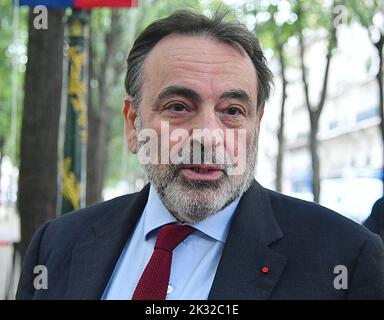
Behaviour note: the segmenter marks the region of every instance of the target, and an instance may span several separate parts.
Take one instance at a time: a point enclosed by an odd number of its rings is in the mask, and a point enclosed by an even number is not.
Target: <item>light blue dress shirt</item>
[[[166,300],[188,299],[203,300],[207,299],[211,288],[225,242],[227,237],[231,221],[240,198],[238,198],[222,210],[199,223],[192,225],[196,230],[179,245],[173,251],[170,279]],[[151,186],[146,206],[133,233],[127,242],[116,265],[112,275],[101,299],[110,300],[131,299],[137,284],[153,252],[158,231],[161,226],[177,221],[173,215],[166,209],[153,186]]]

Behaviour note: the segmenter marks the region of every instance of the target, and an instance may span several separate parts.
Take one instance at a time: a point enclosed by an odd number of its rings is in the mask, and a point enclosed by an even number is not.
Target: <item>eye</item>
[[[228,115],[232,116],[236,116],[241,114],[243,113],[241,109],[237,107],[230,107],[226,109],[225,108],[224,113],[226,113]]]
[[[166,109],[170,111],[178,112],[182,112],[187,110],[186,106],[184,104],[180,103],[173,103],[169,105],[168,105]]]

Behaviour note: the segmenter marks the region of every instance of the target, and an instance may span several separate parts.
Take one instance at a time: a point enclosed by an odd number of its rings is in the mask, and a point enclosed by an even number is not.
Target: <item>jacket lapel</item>
[[[84,237],[75,246],[72,252],[72,257],[69,275],[68,289],[66,295],[67,299],[100,299],[102,295],[127,240],[132,233],[137,222],[146,204],[149,190],[149,184],[143,190],[136,194],[130,202],[127,201],[114,207],[110,212],[106,212],[103,217],[94,223],[90,230],[84,232]]]
[[[275,218],[267,192],[255,181],[252,185],[242,197],[237,208],[215,277],[208,299],[268,299],[270,296],[285,267],[287,258],[269,247],[273,243],[277,241],[283,237],[282,232]],[[263,272],[263,267],[267,267],[268,269]]]
[[[208,299],[268,299],[272,292],[285,267],[287,258],[269,247],[270,245],[283,237],[282,233],[275,219],[268,195],[264,189],[255,181],[242,198],[236,211],[211,290]],[[130,201],[115,207],[96,222],[89,230],[84,232],[84,238],[78,241],[73,250],[66,298],[71,299],[100,299],[128,238],[132,233],[137,222],[146,204],[149,190],[149,184]],[[261,269],[265,266],[269,268],[269,273],[263,273]]]

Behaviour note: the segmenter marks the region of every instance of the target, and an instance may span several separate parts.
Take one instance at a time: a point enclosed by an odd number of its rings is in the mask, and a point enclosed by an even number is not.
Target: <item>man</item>
[[[36,232],[26,256],[17,295],[17,299],[384,299],[384,266],[383,245],[379,238],[357,224],[321,206],[282,195],[265,189],[254,180],[258,136],[265,103],[269,96],[272,78],[256,37],[241,24],[225,22],[220,14],[210,18],[188,12],[178,12],[152,24],[139,35],[129,55],[126,82],[127,97],[124,104],[125,132],[130,150],[137,153],[150,182],[142,191],[87,208],[47,223]],[[45,266],[48,273],[47,289],[35,289],[33,268],[37,265]]]

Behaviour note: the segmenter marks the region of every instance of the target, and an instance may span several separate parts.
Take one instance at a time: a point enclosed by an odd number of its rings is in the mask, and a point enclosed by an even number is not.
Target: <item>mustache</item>
[[[203,145],[201,145],[200,149],[197,153],[195,148],[189,154],[183,155],[181,148],[178,152],[179,160],[177,163],[170,163],[169,166],[173,168],[175,172],[176,171],[180,171],[187,164],[203,164],[214,165],[218,169],[222,170],[225,174],[229,169],[236,168],[237,164],[233,163],[228,156],[224,156],[221,152],[216,152],[216,150],[210,151],[207,152]]]

